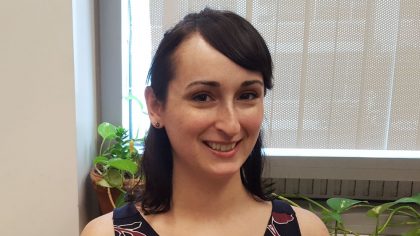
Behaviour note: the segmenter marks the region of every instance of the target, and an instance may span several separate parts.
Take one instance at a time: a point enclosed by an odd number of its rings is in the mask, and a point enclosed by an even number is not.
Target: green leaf
[[[410,197],[406,197],[399,199],[394,202],[398,203],[415,203],[419,205],[420,205],[420,193],[417,194],[417,195]]]
[[[112,139],[116,137],[117,127],[107,122],[102,122],[98,127],[98,133],[104,140],[107,139]]]
[[[405,197],[397,200],[393,202],[390,202],[382,204],[373,208],[367,212],[367,215],[371,217],[379,217],[380,213],[381,214],[393,206],[400,203],[415,203],[420,205],[420,194],[418,194],[412,197]]]
[[[109,166],[114,168],[120,170],[128,172],[133,175],[135,175],[136,174],[138,170],[138,166],[137,163],[131,160],[124,159],[120,158],[116,158],[114,159],[110,159],[108,163]]]
[[[331,208],[338,213],[341,213],[355,205],[361,203],[365,202],[367,201],[362,201],[344,198],[331,198],[327,200],[327,205]]]
[[[120,188],[123,186],[123,177],[120,172],[119,170],[115,169],[108,169],[107,173],[104,177],[111,187],[115,187]]]
[[[96,183],[98,185],[104,187],[109,188],[113,187],[104,179],[102,179]]]
[[[389,202],[377,206],[371,209],[367,212],[367,215],[371,217],[376,217],[376,218],[385,211],[397,203],[393,202]]]
[[[125,200],[125,196],[126,194],[122,192],[121,192],[119,196],[116,200],[115,204],[117,208],[124,206],[126,204]]]
[[[343,224],[343,222],[342,218],[340,214],[336,212],[332,212],[322,211],[322,217],[323,221],[327,223],[333,221],[335,221],[341,224],[342,222]]]
[[[107,165],[109,160],[107,160],[109,159],[103,156],[97,156],[94,160],[93,162],[94,164],[95,165],[99,163],[103,165]]]

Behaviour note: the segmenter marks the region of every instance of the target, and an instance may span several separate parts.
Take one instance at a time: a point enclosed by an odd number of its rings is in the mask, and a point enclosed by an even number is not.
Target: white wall
[[[0,201],[1,205],[0,218],[1,235],[48,235],[73,236],[79,234],[80,227],[86,219],[83,206],[85,205],[84,180],[90,165],[90,156],[94,151],[94,128],[96,124],[94,90],[94,59],[91,55],[93,42],[91,25],[77,30],[75,48],[84,50],[83,54],[73,53],[72,1],[22,0],[20,1],[1,1],[0,6],[0,123],[0,172],[1,188]],[[83,3],[91,1],[74,0],[75,10],[89,12],[92,5]],[[90,22],[89,16],[84,22]],[[80,223],[79,220],[79,204],[80,208]],[[87,32],[87,36],[82,33]]]

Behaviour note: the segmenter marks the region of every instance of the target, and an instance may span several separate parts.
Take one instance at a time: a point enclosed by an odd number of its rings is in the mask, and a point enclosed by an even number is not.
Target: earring
[[[155,122],[154,125],[155,128],[160,128],[160,123],[159,122]]]

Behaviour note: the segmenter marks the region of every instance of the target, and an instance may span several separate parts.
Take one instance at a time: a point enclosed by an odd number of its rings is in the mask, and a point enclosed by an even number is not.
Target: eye
[[[201,94],[197,94],[192,97],[192,100],[199,102],[207,102],[212,100],[212,99],[209,95],[204,93],[199,93]]]
[[[252,100],[257,98],[258,96],[258,94],[254,92],[246,92],[241,94],[240,93],[239,99],[242,100]]]

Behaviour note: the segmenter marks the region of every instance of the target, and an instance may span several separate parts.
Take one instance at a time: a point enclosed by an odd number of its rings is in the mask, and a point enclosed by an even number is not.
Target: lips
[[[230,143],[223,143],[209,142],[205,142],[205,144],[213,150],[221,152],[228,152],[232,150],[236,147],[237,143],[238,142]]]

